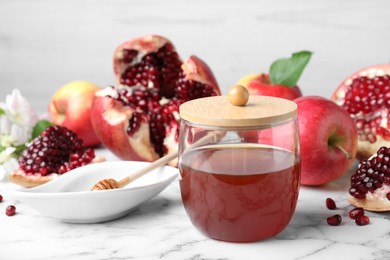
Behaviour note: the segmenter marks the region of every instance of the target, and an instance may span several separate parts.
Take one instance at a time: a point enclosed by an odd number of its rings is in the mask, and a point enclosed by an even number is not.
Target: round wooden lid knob
[[[249,93],[247,89],[244,86],[240,85],[235,85],[231,87],[228,92],[228,99],[231,104],[237,106],[245,106],[249,99]]]

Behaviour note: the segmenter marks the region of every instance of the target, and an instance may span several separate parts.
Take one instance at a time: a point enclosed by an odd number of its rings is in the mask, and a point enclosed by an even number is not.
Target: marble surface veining
[[[356,164],[340,179],[320,188],[301,187],[295,214],[286,229],[273,238],[253,243],[231,243],[218,241],[207,238],[198,232],[192,225],[182,205],[178,180],[174,181],[168,188],[151,200],[143,204],[135,211],[119,219],[107,222],[94,224],[70,224],[44,216],[25,205],[13,200],[9,192],[19,186],[0,181],[0,193],[5,198],[0,204],[0,260],[26,259],[30,260],[53,259],[177,259],[209,260],[274,259],[315,260],[319,259],[346,260],[383,260],[390,259],[390,213],[365,213],[372,219],[368,226],[357,226],[348,216],[348,211],[352,208],[346,201],[348,194],[349,177],[356,168]],[[341,226],[329,226],[326,222],[326,218],[339,213],[343,218]],[[17,214],[8,218],[4,213],[5,209],[8,204],[16,204]],[[336,210],[326,209],[325,200],[329,197],[333,198],[338,206]],[[110,160],[115,159],[111,154],[103,150],[98,151]]]

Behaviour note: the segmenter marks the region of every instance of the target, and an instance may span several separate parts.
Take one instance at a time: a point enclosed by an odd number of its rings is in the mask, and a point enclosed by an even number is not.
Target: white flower
[[[27,143],[32,133],[32,128],[31,128],[24,126],[17,125],[13,125],[11,129],[11,136],[13,140],[13,145],[17,146],[23,144]]]
[[[21,94],[19,90],[14,89],[11,95],[7,95],[6,100],[6,113],[9,114],[9,118],[10,118],[12,123],[19,125],[26,126],[32,128],[38,120],[38,116],[37,115],[28,102]]]
[[[11,159],[13,152],[17,149],[13,147],[7,147],[6,149],[1,152],[0,153],[0,164],[2,164],[10,159]]]
[[[10,128],[11,130],[12,125],[9,119],[8,119],[7,115],[3,114],[4,115],[0,115],[0,135],[8,135],[10,132]],[[4,108],[3,111],[5,112]],[[1,102],[0,104],[1,106]]]
[[[16,170],[19,166],[18,161],[13,157],[13,153],[16,149],[13,147],[7,147],[6,149],[1,152],[0,153],[0,180],[2,180],[11,173],[11,172]]]
[[[17,159],[16,148],[21,145],[25,145],[29,141],[32,136],[32,131],[39,118],[35,111],[33,110],[28,102],[16,88],[11,94],[6,96],[5,102],[0,102],[0,151],[0,180],[19,167]]]
[[[0,117],[0,146],[7,147],[11,145],[16,146],[26,143],[31,137],[33,126],[38,122],[38,116],[24,97],[22,97],[18,89],[14,89],[11,95],[7,95],[5,103],[0,103],[0,107],[3,111],[3,113]]]

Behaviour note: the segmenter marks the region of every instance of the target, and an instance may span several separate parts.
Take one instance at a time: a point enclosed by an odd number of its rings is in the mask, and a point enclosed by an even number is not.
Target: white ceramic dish
[[[147,162],[122,161],[112,161],[93,164],[78,168],[67,173],[56,179],[35,188],[17,190],[13,192],[12,197],[29,206],[42,214],[58,219],[65,222],[76,223],[92,223],[108,221],[121,217],[136,209],[140,205],[157,195],[169,185],[178,176],[178,169],[169,166],[165,166],[152,171],[121,189],[98,191],[90,191],[91,187],[100,180],[107,178],[112,178],[119,180],[128,175],[132,172],[147,165]]]

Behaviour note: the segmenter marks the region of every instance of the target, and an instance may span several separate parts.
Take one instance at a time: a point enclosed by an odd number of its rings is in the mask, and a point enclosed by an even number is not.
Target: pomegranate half
[[[97,136],[105,146],[121,159],[143,161],[153,161],[177,149],[179,128],[179,117],[178,110],[180,105],[189,100],[202,97],[220,95],[220,89],[214,76],[207,64],[195,56],[191,56],[183,62],[180,58],[173,44],[166,38],[156,35],[150,35],[145,37],[135,38],[120,45],[115,51],[113,61],[117,87],[109,87],[97,92],[93,100],[91,115],[93,128]],[[171,162],[173,166],[177,162]]]
[[[358,152],[357,157],[361,159],[367,159],[378,150],[381,146],[390,146],[390,115],[389,111],[390,107],[390,64],[383,64],[365,68],[355,73],[342,82],[342,83],[332,95],[331,99],[344,108],[349,112],[356,123],[358,130]]]

